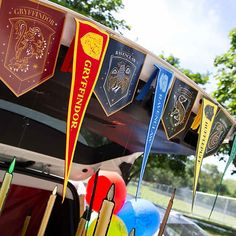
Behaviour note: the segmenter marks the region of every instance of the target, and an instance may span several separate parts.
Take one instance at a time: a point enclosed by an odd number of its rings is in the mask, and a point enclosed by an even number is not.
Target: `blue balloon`
[[[159,228],[160,224],[160,215],[157,209],[154,204],[146,200],[142,199],[134,199],[127,201],[117,215],[122,219],[126,226],[129,233],[130,233],[133,228],[135,228],[135,236],[151,236],[156,233],[156,232]]]

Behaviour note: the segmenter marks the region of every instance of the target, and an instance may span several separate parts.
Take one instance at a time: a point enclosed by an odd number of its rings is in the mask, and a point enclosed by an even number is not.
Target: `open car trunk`
[[[20,235],[26,216],[32,216],[26,236],[33,236],[37,234],[47,202],[55,186],[58,186],[57,197],[46,231],[46,235],[70,236],[75,235],[80,213],[80,205],[77,190],[72,184],[68,184],[65,202],[61,205],[64,171],[64,164],[66,148],[66,125],[71,85],[71,73],[61,71],[61,67],[64,61],[75,33],[75,18],[92,23],[109,34],[110,40],[120,51],[118,56],[127,55],[120,61],[130,66],[135,61],[140,69],[131,74],[137,76],[129,77],[126,94],[117,98],[118,102],[124,98],[124,104],[107,115],[101,102],[95,91],[88,104],[76,145],[70,176],[70,180],[79,181],[84,180],[91,176],[99,169],[118,172],[126,180],[130,172],[130,168],[136,159],[141,156],[144,150],[148,128],[153,108],[154,88],[153,83],[147,90],[147,94],[141,102],[136,99],[143,87],[147,84],[156,64],[173,72],[174,79],[180,81],[193,90],[197,91],[188,112],[184,114],[186,121],[181,129],[173,136],[167,137],[164,123],[160,122],[152,147],[151,152],[181,155],[193,155],[196,151],[198,136],[198,131],[190,128],[199,110],[202,98],[212,99],[209,95],[179,71],[147,50],[104,26],[68,9],[45,0],[36,1],[26,0],[10,1],[0,0],[0,24],[1,28],[0,45],[3,51],[0,55],[1,64],[0,75],[0,184],[13,158],[16,157],[16,166],[12,183],[0,220],[0,236],[15,236]],[[19,56],[23,50],[26,54],[32,52],[24,47],[26,41],[16,42],[20,38],[11,36],[17,34],[17,27],[11,29],[12,15],[16,13],[15,20],[19,23],[17,18],[22,17],[31,28],[28,33],[34,29],[36,34],[40,37],[38,29],[34,27],[38,19],[21,14],[37,11],[38,7],[50,12],[56,10],[58,15],[63,15],[60,29],[61,35],[57,35],[58,31],[53,30],[58,39],[49,37],[48,26],[44,21],[44,35],[48,36],[48,45],[58,45],[57,50],[42,54],[33,59],[33,55],[19,63],[27,64],[24,69],[18,71]],[[53,55],[55,64],[51,65],[52,73],[36,79],[31,73],[26,79],[28,67],[37,72],[41,67],[41,75],[47,74],[47,63],[51,64]],[[20,85],[34,82],[38,80],[37,86],[30,87],[17,94],[13,89],[17,80]],[[229,118],[231,125],[223,139],[231,140],[234,133],[235,121],[225,110],[225,116]],[[98,82],[104,80],[104,75],[110,73],[110,66],[104,66],[106,71],[98,76]],[[107,56],[114,59],[114,48],[110,47]],[[125,79],[123,66],[119,71],[120,79]],[[16,10],[1,10],[11,8],[10,3],[17,6]],[[55,21],[51,21],[55,27],[60,25],[56,16]],[[18,48],[18,53],[7,49]],[[137,54],[137,60],[130,55]],[[117,64],[121,65],[118,60],[114,60]],[[173,94],[169,89],[168,95]],[[224,111],[220,104],[216,104]],[[172,108],[178,105],[174,103]],[[8,58],[4,56],[9,54]],[[111,80],[112,76],[107,79]],[[41,22],[38,26],[42,26]],[[7,50],[8,54],[3,50]]]

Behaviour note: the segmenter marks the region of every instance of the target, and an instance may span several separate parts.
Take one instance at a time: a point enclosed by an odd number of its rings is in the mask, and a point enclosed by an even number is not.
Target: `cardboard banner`
[[[228,168],[233,161],[236,156],[236,135],[235,135],[233,144],[231,150],[229,158],[226,165],[223,173],[221,178],[219,187],[214,201],[213,206],[210,213],[209,218],[209,220],[212,214],[217,200],[222,184],[224,176]]]
[[[180,80],[176,78],[174,83],[171,89],[170,94],[167,101],[163,115],[162,120],[163,125],[167,138],[170,139],[174,137],[179,133],[184,130],[187,124],[193,106],[198,93],[196,89],[192,88],[191,86]]]
[[[54,7],[38,1],[24,0],[19,0],[15,1],[11,0],[2,0],[0,11],[0,26],[1,30],[0,39],[0,78],[3,82],[17,97],[23,94],[44,82],[53,76],[58,55],[65,17],[65,12]]]
[[[63,201],[66,193],[66,188],[70,172],[74,154],[80,130],[86,109],[87,107],[98,77],[104,57],[107,47],[109,39],[109,34],[101,30],[95,25],[91,23],[75,19],[76,24],[76,28],[73,59],[72,78],[69,102],[68,111],[67,121],[66,142],[66,148],[65,169],[64,178]]]
[[[231,121],[226,115],[221,108],[217,113],[213,123],[209,138],[208,142],[206,147],[205,156],[209,156],[212,155],[217,152],[217,151],[227,135],[232,126],[233,125]]]
[[[150,120],[147,134],[146,139],[144,152],[140,175],[136,193],[136,198],[138,197],[140,190],[141,184],[143,177],[145,169],[151,149],[159,124],[161,119],[165,102],[168,92],[172,80],[173,74],[174,73],[160,66],[154,65],[157,67],[158,71],[157,75],[155,92],[152,111],[151,119]]]
[[[110,39],[110,40],[101,71],[98,81],[95,88],[95,94],[98,100],[102,106],[107,116],[111,115],[131,103],[133,99],[136,89],[138,82],[139,77],[145,58],[145,54],[118,41],[114,39]]]
[[[210,134],[211,129],[217,110],[217,105],[216,105],[210,101],[205,98],[203,98],[202,113],[202,117],[200,126],[200,130],[198,140],[196,152],[196,159],[195,163],[194,180],[193,193],[192,206],[192,210],[194,209],[193,208],[196,192],[199,177],[203,158],[204,157],[206,148]]]

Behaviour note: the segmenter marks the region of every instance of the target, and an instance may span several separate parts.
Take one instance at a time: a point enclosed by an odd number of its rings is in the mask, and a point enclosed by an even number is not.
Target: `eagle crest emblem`
[[[108,72],[105,83],[104,84],[104,89],[110,106],[112,106],[115,104],[128,94],[130,85],[130,83],[135,72],[136,66],[131,62],[125,59],[118,56],[111,56],[110,60],[110,64]]]
[[[146,55],[143,53],[123,43],[116,40],[111,37],[109,42],[100,73],[95,88],[95,93],[107,116],[109,116],[117,112],[132,102],[133,98],[134,98],[140,75],[144,61]]]

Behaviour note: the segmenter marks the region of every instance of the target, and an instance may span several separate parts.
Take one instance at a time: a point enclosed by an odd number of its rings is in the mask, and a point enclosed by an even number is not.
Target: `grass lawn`
[[[191,204],[188,203],[183,200],[177,199],[174,200],[173,209],[180,212],[181,212],[185,215],[196,218],[202,219],[211,224],[211,223],[218,224],[222,226],[226,225],[232,228],[236,229],[236,218],[226,215],[223,214],[219,212],[213,212],[211,219],[212,220],[208,220],[208,217],[210,210],[202,207],[196,206],[194,206],[194,212],[192,215],[191,210]],[[159,205],[165,208],[168,204],[170,197],[167,196],[154,191],[148,186],[143,185],[141,189],[141,197]],[[132,184],[127,185],[127,190],[130,195],[135,195],[137,186]],[[217,234],[210,234],[213,235],[219,235]]]

